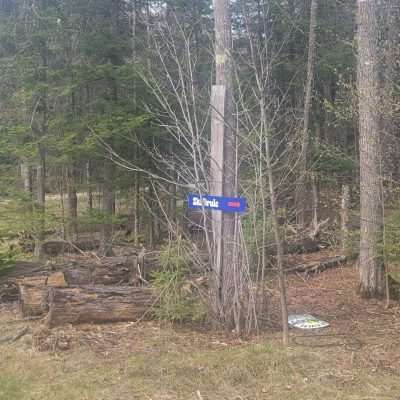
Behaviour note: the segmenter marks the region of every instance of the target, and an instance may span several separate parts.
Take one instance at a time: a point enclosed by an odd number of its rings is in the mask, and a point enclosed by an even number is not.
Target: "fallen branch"
[[[0,343],[6,343],[8,342],[13,343],[15,342],[29,332],[29,328],[28,327],[24,327],[24,328],[15,334],[6,336],[2,338],[0,338]]]

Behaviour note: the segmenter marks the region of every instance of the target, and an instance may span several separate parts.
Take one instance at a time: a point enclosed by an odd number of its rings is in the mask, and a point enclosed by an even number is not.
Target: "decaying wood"
[[[19,301],[19,309],[23,317],[39,316],[43,314],[46,310],[47,304],[47,285],[46,287],[47,277],[45,276],[39,276],[37,277],[31,277],[22,279],[18,281]]]
[[[16,279],[22,277],[32,276],[40,274],[44,270],[46,269],[45,266],[39,263],[27,262],[18,262],[13,266],[1,271],[0,278],[0,284],[3,284],[11,282]]]
[[[18,300],[18,289],[16,284],[12,282],[9,283],[1,284],[0,285],[0,303],[6,303],[13,302]]]
[[[292,254],[304,254],[318,252],[323,247],[322,243],[312,240],[308,238],[303,239],[303,240],[295,242],[283,242],[283,252],[285,255]],[[276,249],[275,245],[270,245],[267,252],[269,255],[276,256]]]
[[[102,259],[97,262],[92,262],[84,261],[67,264],[61,267],[64,274],[65,280],[69,286],[88,285],[94,284],[107,285],[128,284],[132,273],[132,265],[135,264],[136,257],[132,256],[133,257],[114,257],[107,259]]]
[[[42,246],[44,253],[49,256],[57,256],[61,254],[68,253],[76,253],[95,250],[99,248],[100,242],[97,240],[84,240],[73,242],[66,241],[62,240],[53,240],[45,242]]]
[[[287,269],[287,272],[303,272],[308,274],[313,273],[318,273],[330,268],[332,268],[343,264],[347,261],[345,256],[336,256],[317,261],[296,265]]]
[[[151,317],[151,308],[155,302],[155,296],[153,290],[147,287],[87,286],[79,288],[50,288],[48,297],[49,301],[49,312],[47,318],[47,325],[50,327],[67,324],[116,322],[131,321]]]

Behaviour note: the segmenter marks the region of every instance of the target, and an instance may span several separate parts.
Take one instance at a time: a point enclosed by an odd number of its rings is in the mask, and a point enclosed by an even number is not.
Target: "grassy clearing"
[[[195,399],[214,400],[232,399],[299,400],[341,399],[346,400],[377,399],[397,399],[400,392],[400,381],[397,376],[378,369],[367,369],[361,362],[357,362],[357,355],[342,348],[298,348],[282,349],[277,338],[261,339],[256,343],[234,346],[195,344],[172,329],[163,327],[160,333],[153,337],[154,329],[150,330],[148,339],[139,336],[141,350],[135,350],[136,344],[132,343],[132,351],[106,353],[102,355],[86,348],[56,354],[42,353],[33,350],[28,340],[23,344],[0,348],[0,400],[123,400],[142,399],[165,400]]]

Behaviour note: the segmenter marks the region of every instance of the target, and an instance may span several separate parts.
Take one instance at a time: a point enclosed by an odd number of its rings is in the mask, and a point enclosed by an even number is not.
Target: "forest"
[[[400,391],[398,338],[400,286],[400,3],[395,0],[0,0],[0,399],[122,399],[396,399]]]

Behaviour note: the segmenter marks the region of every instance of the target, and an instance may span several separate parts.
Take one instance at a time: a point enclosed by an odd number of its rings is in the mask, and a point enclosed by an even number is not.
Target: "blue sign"
[[[222,211],[227,212],[246,212],[246,198],[238,198],[204,195],[200,196],[200,195],[190,193],[188,196],[188,207],[192,209],[200,209],[202,208]]]

